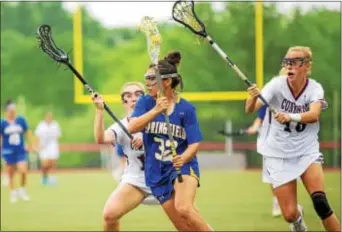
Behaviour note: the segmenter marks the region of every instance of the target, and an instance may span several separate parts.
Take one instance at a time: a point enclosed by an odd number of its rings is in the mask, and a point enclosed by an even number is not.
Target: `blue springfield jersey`
[[[123,157],[125,155],[122,147],[120,144],[116,144],[116,153],[119,157]]]
[[[266,112],[267,106],[266,105],[262,105],[260,109],[258,111],[258,117],[262,120],[264,120]]]
[[[145,176],[147,185],[151,187],[167,182],[171,174],[174,170],[172,162],[172,154],[170,148],[171,143],[167,134],[167,128],[164,115],[160,114],[142,130],[143,139],[146,156],[145,161]],[[188,145],[202,141],[202,136],[196,114],[196,111],[194,106],[186,100],[180,98],[175,105],[174,110],[169,116],[171,129],[174,140],[177,153],[180,155],[187,149]],[[149,111],[155,106],[156,102],[150,95],[140,97],[135,107],[132,117],[138,117]],[[190,164],[198,165],[197,158],[195,155],[189,163]]]
[[[2,152],[5,153],[23,152],[25,151],[24,142],[24,134],[28,129],[28,125],[25,119],[21,116],[17,116],[14,122],[14,123],[11,124],[6,120],[1,119],[1,123],[0,134],[2,137]]]

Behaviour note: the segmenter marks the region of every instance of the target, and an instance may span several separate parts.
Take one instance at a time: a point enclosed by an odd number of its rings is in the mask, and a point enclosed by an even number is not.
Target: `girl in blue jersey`
[[[9,179],[10,197],[10,201],[13,203],[17,201],[18,197],[26,201],[30,200],[25,188],[26,182],[26,177],[28,168],[27,165],[27,152],[25,148],[24,135],[26,135],[32,145],[32,136],[25,118],[16,115],[16,107],[14,103],[10,100],[8,100],[5,106],[5,119],[1,119],[0,137],[1,141],[1,151],[2,157],[6,164],[6,170],[8,174]],[[20,174],[20,188],[17,190],[15,190],[13,181],[16,168]],[[30,145],[28,150],[32,150]]]
[[[179,52],[173,52],[159,62],[158,67],[162,80],[162,84],[164,89],[163,93],[164,97],[157,98],[158,89],[154,66],[150,66],[145,75],[146,85],[149,95],[140,97],[135,107],[132,117],[128,126],[128,130],[132,133],[142,132],[146,156],[145,161],[145,171],[146,183],[151,189],[153,194],[159,201],[172,222],[176,225],[182,224],[176,216],[181,215],[183,221],[188,221],[188,225],[182,225],[184,230],[188,230],[191,224],[191,231],[208,231],[212,230],[208,224],[202,219],[194,205],[197,187],[199,186],[199,168],[196,154],[198,150],[202,136],[196,114],[195,108],[192,104],[178,96],[175,90],[178,85],[182,85],[182,80],[177,70],[177,66],[180,62],[181,56]],[[166,124],[163,112],[168,114],[178,156],[173,159],[170,148],[170,141],[167,134]],[[175,168],[180,168],[183,179],[182,183],[178,182]]]

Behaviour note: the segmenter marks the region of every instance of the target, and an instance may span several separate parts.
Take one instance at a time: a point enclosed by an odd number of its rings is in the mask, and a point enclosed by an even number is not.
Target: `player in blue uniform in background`
[[[135,107],[132,117],[128,126],[130,133],[142,132],[146,156],[145,161],[145,169],[146,183],[151,189],[154,196],[158,199],[169,218],[177,227],[183,231],[189,229],[188,225],[182,225],[182,221],[177,221],[177,214],[190,224],[192,231],[208,231],[212,230],[208,224],[202,219],[194,205],[197,187],[199,186],[199,168],[196,156],[202,136],[196,114],[195,108],[192,104],[178,96],[175,90],[178,85],[182,85],[182,80],[177,70],[177,66],[180,62],[181,56],[179,52],[173,52],[159,62],[158,66],[161,77],[164,90],[163,97],[157,98],[158,89],[156,77],[153,64],[150,66],[145,75],[146,85],[149,95],[140,97]],[[178,156],[173,159],[170,148],[170,141],[167,134],[166,123],[162,112],[166,111],[169,116],[172,131]],[[176,167],[181,169],[183,178],[183,182],[179,183],[176,177]]]
[[[29,143],[28,150],[32,150],[32,134],[24,117],[20,116],[16,114],[16,105],[10,100],[8,100],[5,106],[5,119],[1,119],[1,127],[0,131],[1,143],[1,153],[2,157],[5,162],[5,166],[6,170],[9,180],[10,196],[10,200],[12,203],[16,202],[19,196],[23,200],[28,201],[30,199],[25,188],[26,184],[26,178],[28,170],[27,161],[27,151],[25,147],[24,135],[28,137]],[[20,188],[16,190],[14,186],[14,177],[16,169],[17,169],[20,175]]]

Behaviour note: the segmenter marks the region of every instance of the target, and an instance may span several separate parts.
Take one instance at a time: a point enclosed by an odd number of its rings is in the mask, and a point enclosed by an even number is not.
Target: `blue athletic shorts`
[[[174,190],[174,182],[177,177],[177,173],[175,169],[174,169],[166,182],[160,185],[155,186],[151,186],[151,190],[154,197],[162,204],[171,199],[172,193]],[[199,185],[199,179],[200,175],[198,163],[196,162],[191,162],[193,163],[188,163],[182,166],[181,171],[182,175],[187,175],[195,177],[198,181],[198,187]]]
[[[14,165],[18,163],[18,162],[27,161],[27,153],[25,152],[8,152],[3,150],[2,153],[2,157],[6,163],[6,164],[10,165]]]

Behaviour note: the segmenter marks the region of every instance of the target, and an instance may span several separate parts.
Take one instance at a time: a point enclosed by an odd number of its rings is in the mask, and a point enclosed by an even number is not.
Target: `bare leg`
[[[20,175],[20,185],[21,187],[25,187],[26,185],[26,180],[28,169],[27,162],[25,161],[20,161],[22,162],[18,162],[17,165],[18,171]]]
[[[27,173],[28,171],[28,166],[26,161],[21,161],[17,163],[18,172],[20,173],[20,188],[18,190],[18,194],[20,198],[26,201],[29,201],[30,199],[25,188],[26,184]]]
[[[6,164],[6,170],[8,177],[9,184],[9,188],[12,192],[14,189],[14,183],[15,169],[15,165],[10,165]]]
[[[278,187],[274,189],[274,192],[277,197],[282,213],[283,217],[290,225],[291,230],[294,231],[306,231],[307,229],[302,216],[302,213],[298,206],[297,199],[297,180],[294,180],[290,182]]]
[[[48,175],[49,169],[50,169],[48,160],[44,159],[41,159],[41,164],[42,180],[42,184],[45,184],[43,185],[47,184],[48,179]]]
[[[181,217],[181,216],[178,212],[175,207],[175,196],[174,191],[171,198],[171,199],[167,201],[162,204],[162,207],[166,213],[170,220],[178,231],[193,231],[192,226],[189,222],[184,219],[186,218]]]
[[[282,213],[283,216],[286,221],[290,223],[295,221],[300,215],[298,208],[297,197],[297,184],[296,180],[294,180],[290,182],[278,187],[274,189],[274,192],[278,200]]]
[[[322,165],[318,163],[312,163],[308,168],[303,174],[301,177],[304,185],[308,193],[309,193],[311,197],[313,193],[318,192],[324,193],[324,176],[323,172]],[[324,216],[323,215],[324,219],[323,218],[322,223],[324,227],[327,231],[341,231],[341,226],[339,221],[334,213],[330,214],[332,215],[326,217]],[[318,208],[322,208],[322,202],[321,200],[320,202],[316,204],[319,204]],[[324,209],[322,213],[323,214],[325,214]],[[312,201],[314,201],[315,206],[315,200]],[[322,199],[321,196],[320,199]],[[324,196],[325,198],[325,193]]]
[[[52,184],[56,184],[56,179],[55,175],[56,171],[56,160],[54,159],[50,159],[49,162],[49,170],[50,178],[49,183]]]
[[[273,186],[271,185],[269,185],[272,192],[272,216],[275,217],[281,216],[281,209],[280,209],[278,201],[276,196],[274,192]]]
[[[122,216],[126,214],[135,208],[144,200],[145,196],[143,192],[139,189],[131,185],[127,184],[120,184],[114,192],[110,196],[105,204],[103,218],[104,218],[103,227],[103,231],[119,231],[119,220]]]
[[[211,231],[212,229],[202,218],[199,214],[193,205],[196,193],[198,183],[197,179],[191,176],[183,175],[183,182],[179,183],[177,179],[174,184],[175,190],[175,207],[179,214],[188,221],[193,226],[193,230],[198,231]]]

